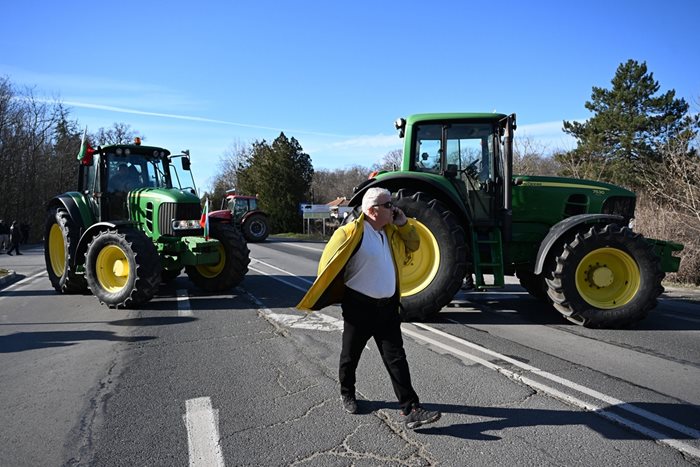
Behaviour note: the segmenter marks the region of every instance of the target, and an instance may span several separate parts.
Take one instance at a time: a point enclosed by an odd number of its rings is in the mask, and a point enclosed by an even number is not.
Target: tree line
[[[676,280],[700,284],[700,166],[699,143],[700,117],[684,99],[676,97],[673,90],[663,92],[644,62],[629,60],[618,66],[609,88],[592,87],[591,99],[583,104],[592,115],[587,121],[563,121],[563,131],[575,138],[576,146],[573,150],[550,149],[525,138],[515,136],[514,173],[565,176],[603,181],[630,188],[638,194],[636,230],[650,237],[675,240],[685,244],[681,272],[675,275]],[[30,240],[37,241],[43,236],[43,205],[51,196],[76,189],[77,167],[75,159],[82,135],[77,121],[70,118],[70,109],[57,100],[38,99],[31,89],[19,89],[6,78],[0,77],[0,166],[4,168],[0,181],[0,218],[9,221],[15,220],[30,224]],[[353,191],[373,170],[392,170],[401,166],[401,149],[391,150],[371,167],[355,165],[340,169],[314,169],[311,159],[296,138],[281,133],[274,141],[257,140],[250,143],[235,142],[221,155],[217,174],[206,195],[217,208],[228,189],[235,188],[240,194],[258,194],[262,208],[269,212],[273,232],[300,232],[303,224],[298,210],[300,202],[327,203],[339,197],[350,197]],[[136,133],[129,125],[116,122],[112,128],[102,129],[91,135],[91,140],[106,144],[131,142]]]

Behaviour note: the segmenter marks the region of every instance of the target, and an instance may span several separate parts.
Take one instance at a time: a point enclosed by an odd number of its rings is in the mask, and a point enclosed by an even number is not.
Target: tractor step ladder
[[[479,290],[494,288],[504,287],[503,249],[502,248],[501,231],[497,228],[488,229],[488,233],[480,232],[472,228],[472,252],[475,277],[475,288]],[[486,284],[484,278],[484,269],[490,270],[494,277],[493,283]]]

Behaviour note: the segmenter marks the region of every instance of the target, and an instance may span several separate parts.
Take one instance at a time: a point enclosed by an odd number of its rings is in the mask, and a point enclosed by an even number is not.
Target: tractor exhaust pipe
[[[513,150],[513,134],[516,127],[516,115],[512,114],[505,118],[504,153],[504,171],[503,175],[504,179],[503,186],[503,216],[502,229],[503,243],[508,244],[512,238],[512,190]]]

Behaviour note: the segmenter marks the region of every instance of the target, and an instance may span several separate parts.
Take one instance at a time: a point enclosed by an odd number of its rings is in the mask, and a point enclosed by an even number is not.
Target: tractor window
[[[246,199],[238,198],[235,200],[234,211],[234,216],[238,216],[244,214],[248,211],[248,200]]]
[[[425,172],[440,173],[441,169],[441,145],[442,125],[422,125],[417,127],[416,136],[414,160],[414,164],[415,170]]]
[[[494,140],[493,127],[488,124],[454,124],[447,127],[447,163],[456,166],[463,177],[483,183],[492,178],[493,144]]]
[[[162,187],[167,188],[167,183],[160,167],[160,160],[137,154],[125,156],[121,156],[111,155],[107,167],[108,178],[107,189],[110,192],[128,192],[135,189],[147,187]]]

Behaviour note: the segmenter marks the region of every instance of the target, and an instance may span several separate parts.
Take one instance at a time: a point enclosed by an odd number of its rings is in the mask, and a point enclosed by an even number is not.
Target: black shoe
[[[18,252],[17,251],[17,255],[22,255],[22,253]]]
[[[13,256],[11,252],[7,252],[8,255]]]
[[[442,413],[435,411],[428,411],[416,404],[413,407],[409,414],[401,414],[405,416],[405,426],[409,429],[415,429],[423,425],[435,422],[440,419]]]
[[[357,403],[355,397],[349,396],[341,396],[341,400],[344,408],[347,413],[353,414],[357,413]]]

